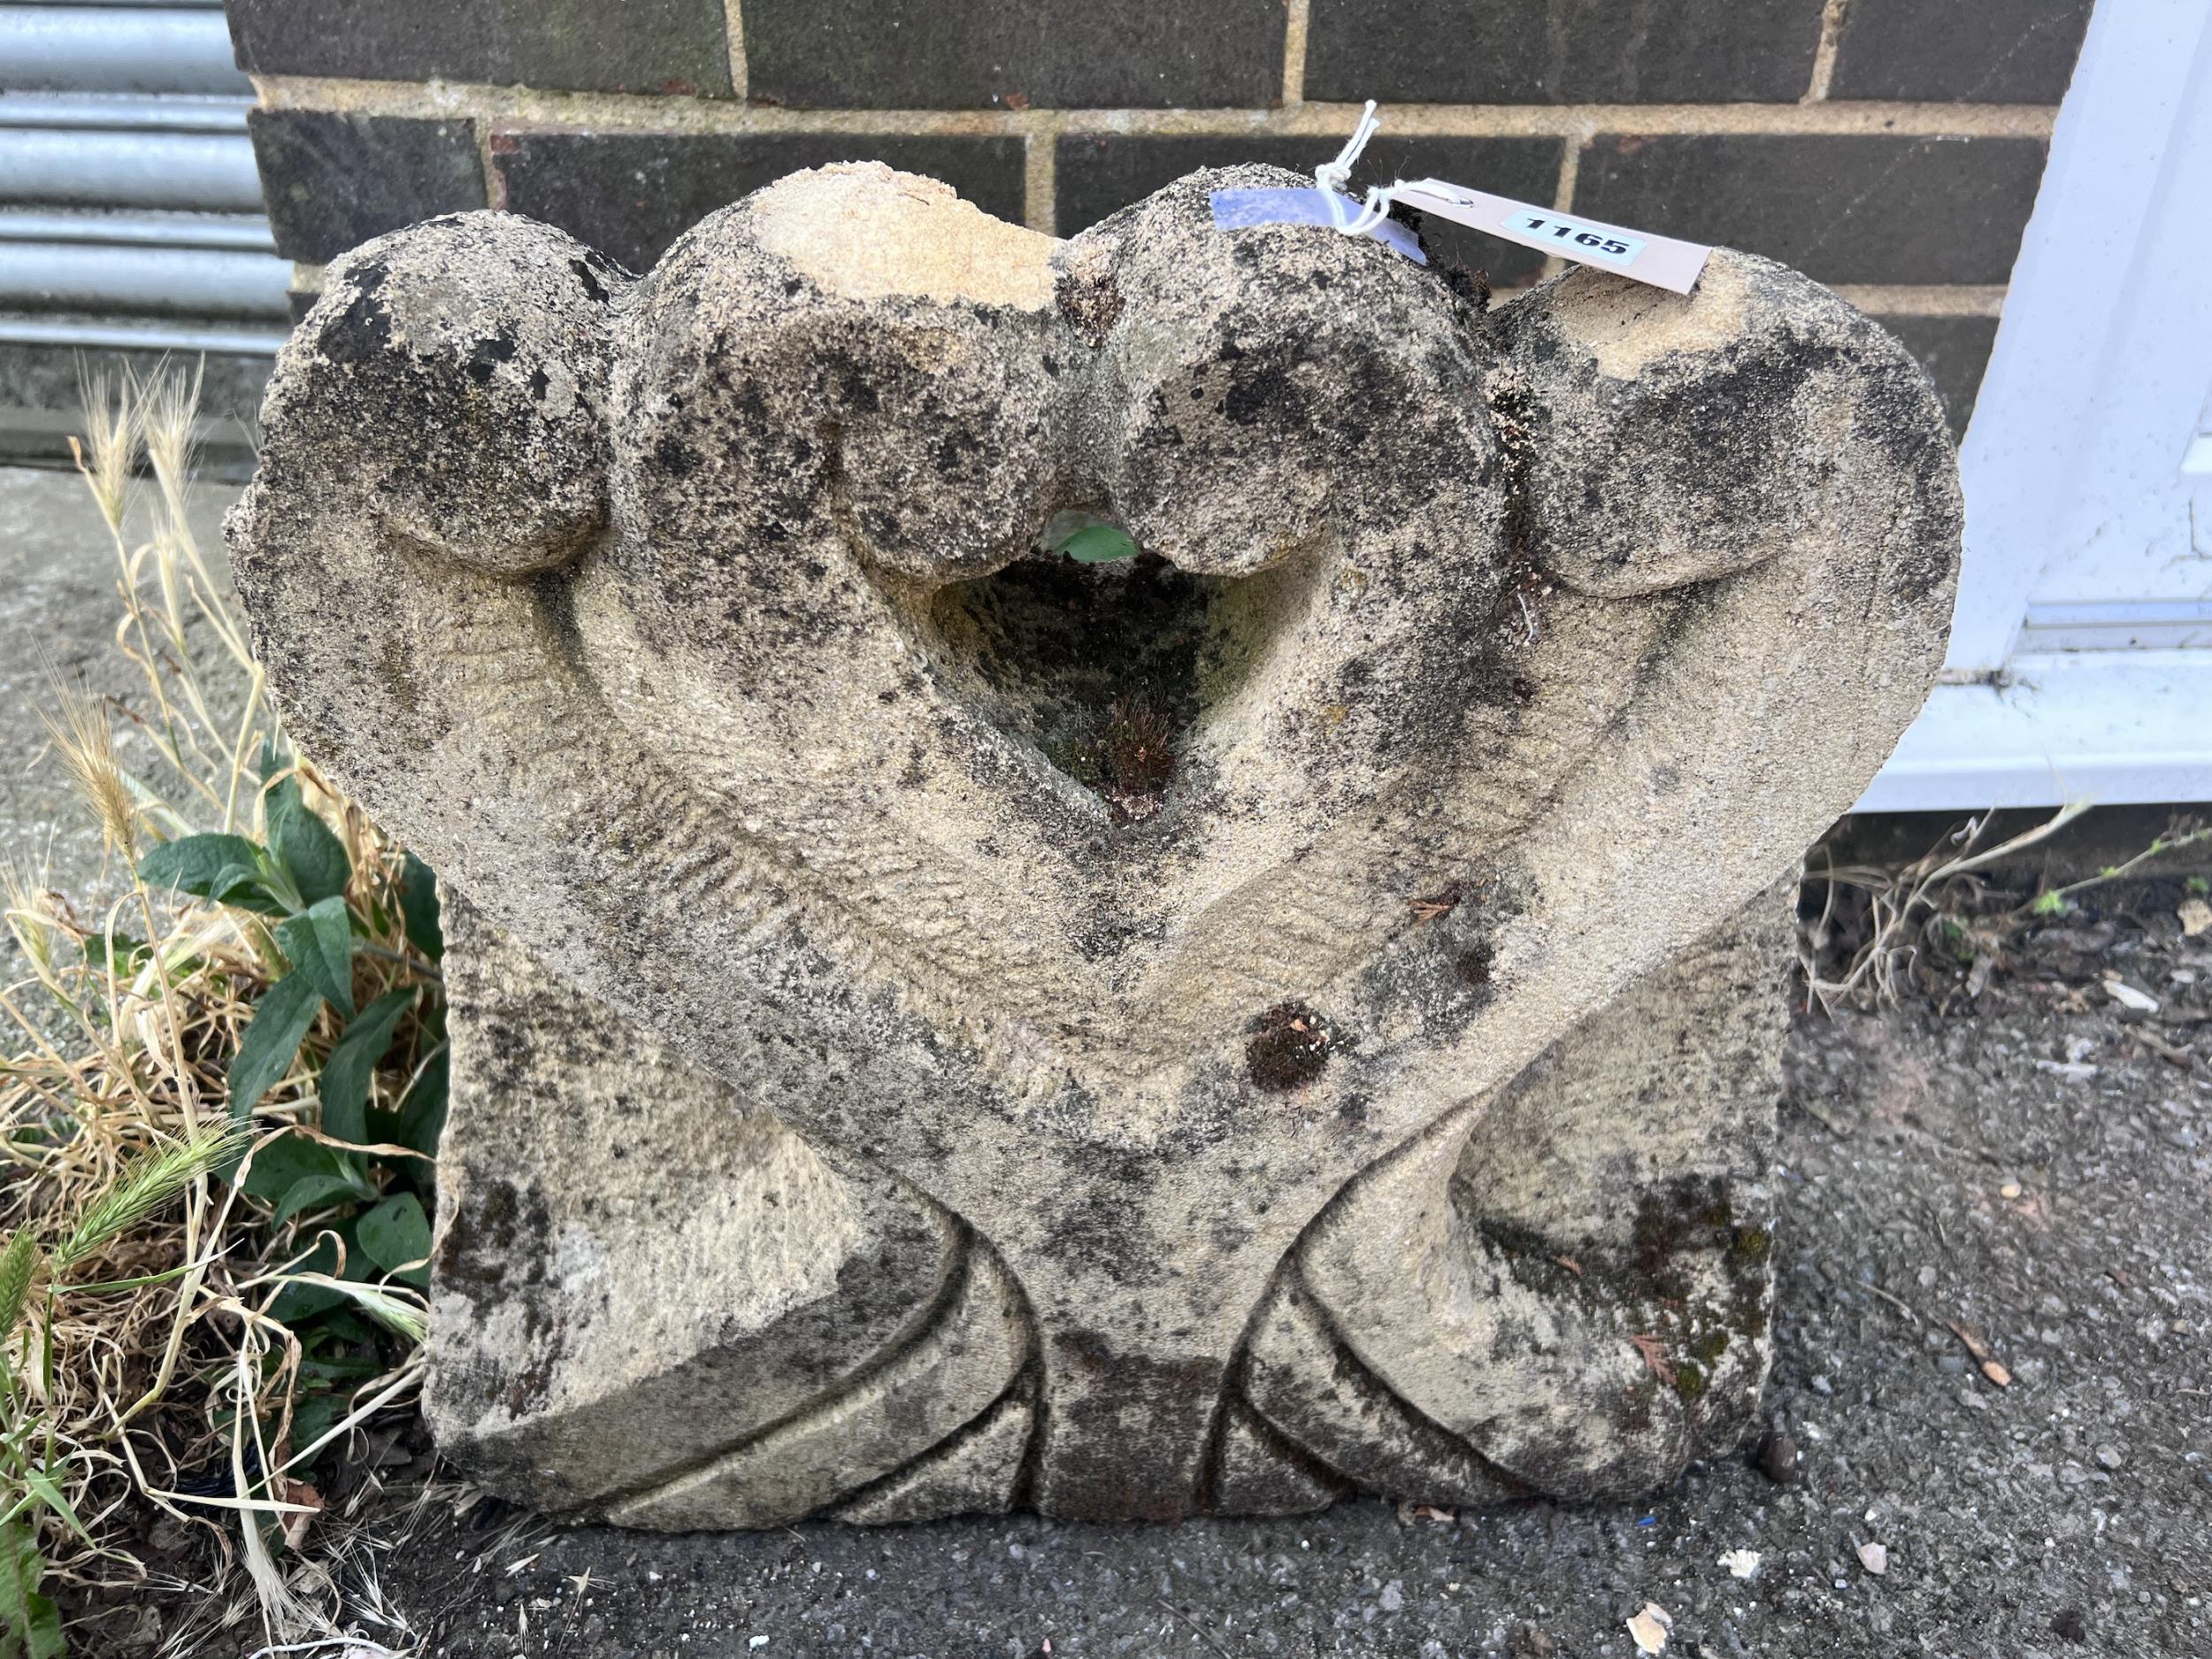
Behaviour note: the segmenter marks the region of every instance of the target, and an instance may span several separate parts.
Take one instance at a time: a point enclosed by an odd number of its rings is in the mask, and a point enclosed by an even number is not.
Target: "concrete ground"
[[[358,1632],[393,1648],[463,1659],[709,1659],[752,1655],[1636,1655],[1626,1619],[1651,1602],[1673,1620],[1669,1655],[1932,1655],[1944,1659],[2212,1655],[2212,933],[2185,937],[2177,878],[2137,884],[2032,935],[1972,1006],[1803,1019],[1793,1041],[1784,1127],[1778,1354],[1761,1441],[1638,1505],[1422,1516],[1368,1501],[1301,1520],[1114,1528],[997,1517],[877,1532],[811,1525],[754,1535],[663,1538],[525,1523],[480,1502],[457,1515],[450,1485],[408,1490],[403,1446],[382,1475],[340,1474],[331,1491],[373,1478],[346,1578]],[[101,887],[98,841],[40,753],[38,650],[123,694],[107,643],[114,612],[104,531],[73,478],[0,471],[0,850],[80,896]],[[250,1620],[212,1634],[219,1604],[184,1592],[73,1608],[73,1651],[239,1655],[257,1647]],[[1953,1325],[1976,1333],[2011,1382],[1988,1381]],[[2108,977],[2160,1005],[2148,1014],[2116,1002]],[[1771,1452],[1784,1436],[1797,1448],[1793,1470]]]
[[[81,905],[104,903],[118,891],[97,828],[50,756],[39,710],[51,708],[50,676],[56,673],[137,709],[147,702],[142,678],[116,649],[118,563],[107,526],[83,481],[72,472],[0,466],[0,853],[30,884],[51,887]],[[193,489],[193,531],[204,552],[217,556],[222,548],[221,518],[237,488],[209,485]],[[119,752],[126,767],[166,787],[155,751],[125,719],[118,722]],[[24,972],[12,936],[0,930],[0,985],[17,979]],[[146,504],[142,488],[125,526],[129,546],[151,536]]]

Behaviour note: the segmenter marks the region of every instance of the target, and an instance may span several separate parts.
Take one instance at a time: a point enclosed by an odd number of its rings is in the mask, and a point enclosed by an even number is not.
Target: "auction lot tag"
[[[1694,288],[1711,249],[1706,246],[1639,232],[1432,179],[1394,185],[1393,200],[1510,242],[1686,295]]]
[[[1329,206],[1319,190],[1310,187],[1220,189],[1210,193],[1213,221],[1219,229],[1281,223],[1333,226]],[[1384,243],[1418,265],[1428,263],[1413,234],[1403,225],[1386,219],[1364,234]],[[1338,199],[1348,222],[1356,218],[1362,209],[1359,203],[1339,195]]]

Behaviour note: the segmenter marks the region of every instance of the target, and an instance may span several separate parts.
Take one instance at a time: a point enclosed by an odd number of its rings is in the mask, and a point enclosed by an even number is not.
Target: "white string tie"
[[[1340,234],[1366,235],[1387,217],[1394,187],[1371,187],[1366,194],[1364,204],[1355,215],[1347,219],[1341,193],[1347,188],[1351,171],[1380,125],[1374,99],[1368,99],[1354,131],[1333,160],[1317,165],[1314,170],[1315,183],[1328,208],[1333,226]]]

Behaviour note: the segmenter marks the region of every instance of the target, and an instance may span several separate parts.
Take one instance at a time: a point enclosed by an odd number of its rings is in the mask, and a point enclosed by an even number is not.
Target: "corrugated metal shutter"
[[[55,374],[39,372],[38,357],[84,349],[211,354],[228,359],[242,397],[250,394],[254,361],[272,357],[288,326],[290,265],[275,255],[245,121],[253,89],[236,67],[219,0],[19,4],[0,0],[0,405],[9,405],[4,423],[22,434],[55,422],[30,382],[50,388]]]

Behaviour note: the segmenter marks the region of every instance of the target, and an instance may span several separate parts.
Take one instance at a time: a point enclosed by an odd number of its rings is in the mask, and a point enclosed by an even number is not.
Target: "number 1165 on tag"
[[[1593,261],[1624,266],[1632,263],[1646,246],[1644,240],[1555,213],[1525,211],[1513,214],[1504,222],[1508,229],[1540,241],[1547,245],[1555,245],[1562,257],[1578,261]]]

